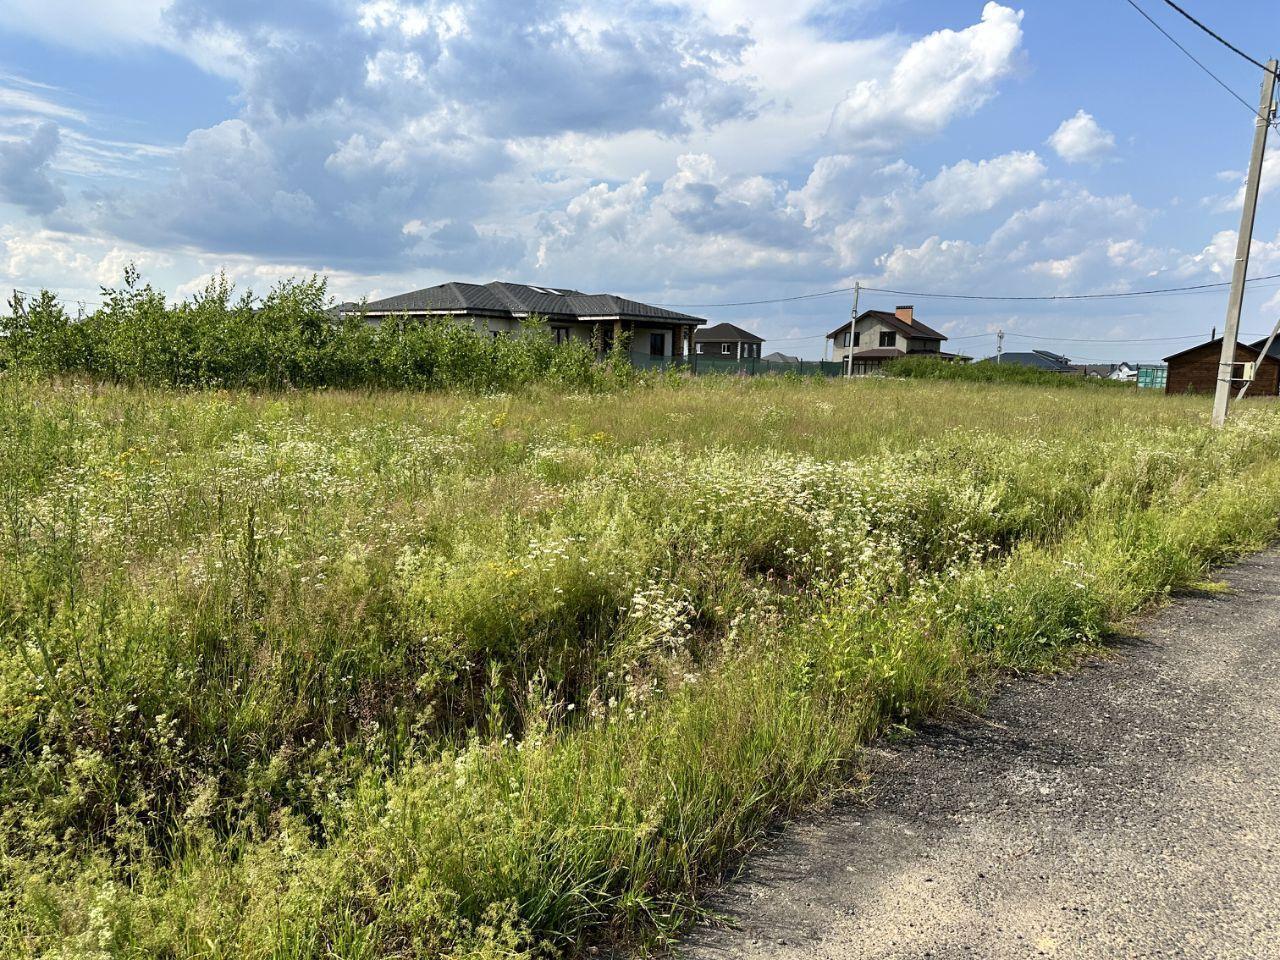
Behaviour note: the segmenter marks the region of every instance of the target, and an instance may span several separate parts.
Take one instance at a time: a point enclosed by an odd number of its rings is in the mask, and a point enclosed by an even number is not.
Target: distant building
[[[1043,350],[1034,350],[1029,352],[1006,352],[999,355],[985,358],[985,362],[1025,366],[1057,373],[1071,374],[1077,372],[1067,357]]]
[[[733,360],[760,358],[764,339],[731,323],[722,322],[698,331],[695,336],[696,354],[710,358]]]
[[[1165,392],[1171,394],[1194,393],[1213,393],[1216,388],[1223,338],[1219,338],[1197,345],[1165,358],[1167,369]],[[1235,389],[1243,384],[1249,364],[1254,364],[1253,381],[1248,394],[1255,396],[1275,396],[1280,394],[1280,339],[1273,343],[1265,358],[1260,355],[1265,342],[1264,338],[1251,344],[1237,343],[1232,378]]]
[[[922,355],[955,359],[954,355],[941,353],[941,344],[947,337],[915,318],[912,305],[897,306],[893,313],[877,310],[868,310],[833,330],[826,337],[833,342],[832,359],[842,365],[846,374],[861,375],[878,372],[887,361],[910,355]]]
[[[1136,380],[1139,366],[1123,362],[1106,364],[1100,363],[1072,364],[1073,371],[1088,377],[1106,379],[1122,382],[1130,382]]]
[[[609,294],[586,294],[575,290],[496,281],[483,285],[458,282],[447,283],[371,302],[363,305],[343,304],[339,313],[361,315],[373,322],[399,317],[420,318],[447,318],[495,336],[520,332],[522,324],[532,318],[544,319],[557,342],[576,340],[595,342],[606,351],[624,335],[629,338],[631,356],[680,357],[694,341],[694,331],[707,320]]]
[[[775,363],[782,363],[799,364],[803,361],[799,357],[785,354],[780,352],[774,352],[764,356],[763,360]]]

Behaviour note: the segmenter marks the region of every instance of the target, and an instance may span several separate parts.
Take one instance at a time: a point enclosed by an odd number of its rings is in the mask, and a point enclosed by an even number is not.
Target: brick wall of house
[[[1166,387],[1166,394],[1196,393],[1212,394],[1215,390],[1221,346],[1217,344],[1207,344],[1169,361]],[[1248,394],[1254,396],[1274,396],[1280,393],[1280,363],[1273,358],[1266,358],[1255,373],[1255,380]],[[1250,362],[1256,360],[1256,352],[1237,345],[1236,362]]]

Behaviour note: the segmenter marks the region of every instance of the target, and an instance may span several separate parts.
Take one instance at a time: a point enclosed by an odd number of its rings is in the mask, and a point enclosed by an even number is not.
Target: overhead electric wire
[[[1271,70],[1269,66],[1251,56],[1224,38],[1172,0],[1163,0],[1166,4],[1205,33],[1236,54],[1255,66],[1268,72],[1272,72],[1280,80],[1280,73]]]
[[[1040,302],[1114,299],[1196,292],[1230,286],[1229,280],[1200,284],[1112,293],[1038,295],[1005,295],[936,293],[861,286],[862,292],[883,293],[927,299],[946,299],[1003,302]],[[851,286],[822,292],[779,298],[712,303],[666,303],[654,305],[666,308],[715,308],[762,305],[791,302],[854,292],[855,287]],[[1280,273],[1249,278],[1247,282],[1252,284],[1280,278]]]
[[[1124,0],[1132,7],[1145,19],[1172,43],[1197,66],[1240,103],[1254,116],[1262,119],[1269,124],[1271,118],[1264,117],[1258,113],[1257,109],[1212,71],[1147,13],[1135,0]]]
[[[1005,330],[1005,336],[1011,337],[1049,342],[1070,343],[1111,343],[1122,344],[1177,341],[1202,339],[1203,334],[1192,334],[1179,336],[1134,338],[1079,338],[1035,335]]]
[[[1194,292],[1231,286],[1229,280],[1210,283],[1109,293],[1037,295],[1000,295],[935,293],[863,286],[862,291],[917,297],[928,299],[943,299],[1008,302],[1039,302],[1120,299]],[[1247,282],[1254,283],[1280,278],[1280,273],[1250,278]]]

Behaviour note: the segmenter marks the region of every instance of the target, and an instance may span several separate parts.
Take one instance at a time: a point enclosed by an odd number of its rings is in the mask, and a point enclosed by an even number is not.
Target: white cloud
[[[51,163],[60,147],[61,140],[58,126],[52,121],[45,121],[35,126],[28,137],[0,143],[0,201],[14,204],[33,214],[49,214],[65,203],[65,195],[61,187],[51,176]]]
[[[5,7],[6,29],[28,33],[54,44],[73,47],[100,55],[105,51],[118,50],[118,44],[138,45],[156,43],[166,35],[163,20],[163,13],[170,0],[95,0],[91,4],[79,0],[7,0]]]
[[[1221,213],[1241,211],[1244,201],[1246,174],[1239,171],[1223,171],[1218,174],[1218,179],[1239,184],[1237,189],[1233,194],[1211,196],[1204,198],[1203,203],[1215,212]],[[1265,196],[1280,188],[1280,151],[1275,150],[1265,155],[1259,182],[1259,197]]]
[[[1047,171],[1044,164],[1034,151],[1018,151],[975,162],[963,159],[950,167],[944,167],[935,178],[922,188],[921,195],[932,203],[934,212],[941,217],[959,217],[987,211],[1039,181]]]
[[[1063,121],[1051,136],[1046,141],[1059,156],[1068,163],[1097,163],[1110,154],[1116,145],[1114,135],[1100,126],[1092,115],[1080,108],[1074,116]]]
[[[1210,240],[1199,252],[1183,256],[1179,264],[1179,272],[1186,277],[1198,277],[1208,275],[1223,281],[1230,279],[1234,268],[1238,235],[1236,230],[1222,230],[1215,233]],[[1263,272],[1275,272],[1275,268],[1280,268],[1280,232],[1277,232],[1276,238],[1270,242],[1255,235],[1250,246],[1249,266],[1251,275]]]
[[[1022,39],[1022,12],[988,1],[983,10],[980,22],[962,30],[939,30],[913,43],[896,63],[887,78],[861,81],[836,107],[832,119],[832,136],[855,152],[885,152],[913,138],[937,135],[956,117],[972,114],[996,95],[998,82],[1013,71]]]

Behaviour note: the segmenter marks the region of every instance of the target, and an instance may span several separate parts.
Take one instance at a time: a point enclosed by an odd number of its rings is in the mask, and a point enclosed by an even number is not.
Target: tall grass
[[[1051,667],[1101,639],[1110,624],[1274,533],[1280,500],[1280,416],[1267,404],[1248,407],[1225,434],[1207,430],[1203,405],[1190,399],[946,383],[728,381],[661,383],[603,394],[198,393],[0,380],[0,763],[0,955],[85,957],[545,957],[674,931],[690,916],[703,889],[738,861],[767,825],[847,782],[862,744],[886,724],[925,716],[970,697],[995,670]]]

